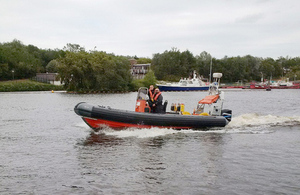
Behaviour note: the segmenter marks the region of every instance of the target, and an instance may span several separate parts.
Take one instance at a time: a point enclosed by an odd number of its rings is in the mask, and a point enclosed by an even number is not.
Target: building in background
[[[129,60],[131,65],[131,66],[130,70],[132,75],[134,79],[143,79],[146,74],[147,74],[150,69],[151,64],[150,63],[148,64],[137,64],[137,60],[135,59],[131,59]]]
[[[57,85],[62,85],[60,78],[58,77],[58,73],[50,73],[46,72],[48,73],[36,73],[36,77],[33,79],[39,82],[47,83]]]

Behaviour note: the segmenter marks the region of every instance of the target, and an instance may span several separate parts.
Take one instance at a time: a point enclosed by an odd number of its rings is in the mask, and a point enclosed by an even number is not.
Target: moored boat
[[[198,75],[197,74],[195,70],[193,73],[193,78],[183,78],[177,83],[173,83],[159,84],[157,85],[161,92],[162,91],[205,91],[209,89],[209,83],[203,81],[203,79]]]
[[[225,127],[231,119],[232,111],[227,109],[222,109],[223,106],[224,96],[223,92],[218,89],[220,79],[222,75],[221,73],[214,73],[215,82],[210,85],[209,95],[199,101],[197,107],[193,113],[186,112],[183,105],[177,105],[172,104],[170,112],[162,113],[151,113],[151,109],[148,103],[148,88],[140,88],[137,97],[135,111],[121,110],[103,106],[94,106],[84,102],[77,104],[74,109],[75,113],[82,117],[83,120],[94,130],[100,129],[106,126],[116,129],[131,128],[129,127],[138,128],[149,128],[156,127],[161,128],[184,129],[196,129],[208,127]],[[164,112],[166,109],[166,101],[165,103]]]
[[[272,77],[271,76],[269,80],[264,79],[262,75],[261,82],[259,83],[254,82],[250,83],[250,89],[264,89],[268,90],[275,89],[300,89],[300,83],[292,82],[289,81],[289,78],[284,79],[276,81],[272,81]]]
[[[298,83],[294,83],[289,81],[289,79],[285,80],[281,80],[276,82],[275,81],[268,83],[270,82],[253,83],[250,84],[250,89],[269,89],[267,88],[274,89],[300,89],[300,84]]]

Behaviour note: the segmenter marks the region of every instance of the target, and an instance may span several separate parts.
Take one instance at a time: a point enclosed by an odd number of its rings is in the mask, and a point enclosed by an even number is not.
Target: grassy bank
[[[25,79],[26,80],[20,80],[6,81],[0,82],[0,92],[6,92],[23,91],[41,91],[60,90],[64,90],[63,86],[58,86],[50,84],[42,83]]]

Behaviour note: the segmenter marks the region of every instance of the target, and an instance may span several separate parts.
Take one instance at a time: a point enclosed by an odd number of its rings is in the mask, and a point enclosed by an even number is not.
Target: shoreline
[[[0,92],[20,92],[25,91],[23,92],[30,91],[57,91],[55,90],[59,91],[64,90],[64,87],[40,82],[34,81],[27,79],[20,79],[22,80],[18,80],[2,81],[0,83]]]

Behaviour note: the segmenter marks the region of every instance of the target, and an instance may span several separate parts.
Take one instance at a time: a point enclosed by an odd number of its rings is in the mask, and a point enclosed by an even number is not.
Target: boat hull
[[[83,102],[76,105],[74,110],[78,115],[82,117],[85,122],[93,129],[97,129],[102,128],[106,126],[110,127],[114,129],[120,129],[133,127],[134,128],[149,128],[156,127],[161,128],[184,129],[199,129],[207,127],[223,127],[227,125],[228,121],[225,117],[221,116],[207,116],[189,115],[167,114],[162,114],[144,113],[124,110],[112,109],[108,107],[94,106]]]
[[[209,88],[209,86],[204,86],[194,87],[190,87],[186,86],[188,87],[178,86],[170,86],[162,85],[158,85],[158,87],[160,90],[161,91],[207,91]]]

